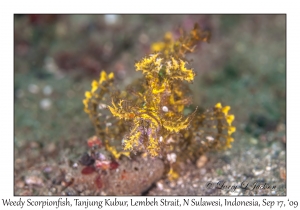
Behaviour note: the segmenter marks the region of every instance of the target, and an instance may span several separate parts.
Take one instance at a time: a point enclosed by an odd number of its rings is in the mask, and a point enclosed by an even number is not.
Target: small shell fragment
[[[207,136],[206,139],[209,141],[213,141],[215,139],[211,136]]]
[[[201,155],[197,161],[196,166],[197,164],[197,168],[202,168],[206,163],[208,159],[207,156],[203,155],[202,156]]]
[[[163,137],[161,135],[159,138],[159,142],[163,142]]]
[[[100,110],[107,108],[107,105],[102,103],[100,103],[98,107]]]
[[[170,153],[172,154],[167,154],[167,158],[170,163],[172,163],[176,162],[177,155],[174,153]]]
[[[168,107],[167,106],[163,106],[162,109],[162,111],[167,112],[168,112]]]

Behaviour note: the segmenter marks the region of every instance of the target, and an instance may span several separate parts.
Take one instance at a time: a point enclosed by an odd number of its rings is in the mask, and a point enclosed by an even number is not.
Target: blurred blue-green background
[[[90,84],[93,79],[97,79],[101,70],[115,73],[117,83],[121,88],[128,84],[135,78],[141,77],[140,72],[135,72],[134,63],[148,53],[152,42],[161,41],[166,31],[177,33],[180,27],[188,32],[196,22],[203,28],[211,31],[212,36],[210,43],[203,43],[198,46],[197,52],[189,57],[192,61],[191,65],[197,74],[195,81],[190,87],[194,92],[194,104],[204,109],[212,106],[218,102],[231,106],[231,111],[236,117],[234,124],[237,128],[234,145],[244,144],[251,145],[250,138],[258,147],[262,142],[262,146],[270,145],[275,141],[282,141],[285,145],[286,101],[286,15],[114,15],[14,15],[14,110],[15,146],[18,156],[26,155],[18,150],[30,142],[37,142],[43,149],[54,144],[57,151],[68,148],[75,150],[83,150],[86,139],[94,134],[92,125],[88,117],[83,111],[83,104],[84,92],[90,89]]]

